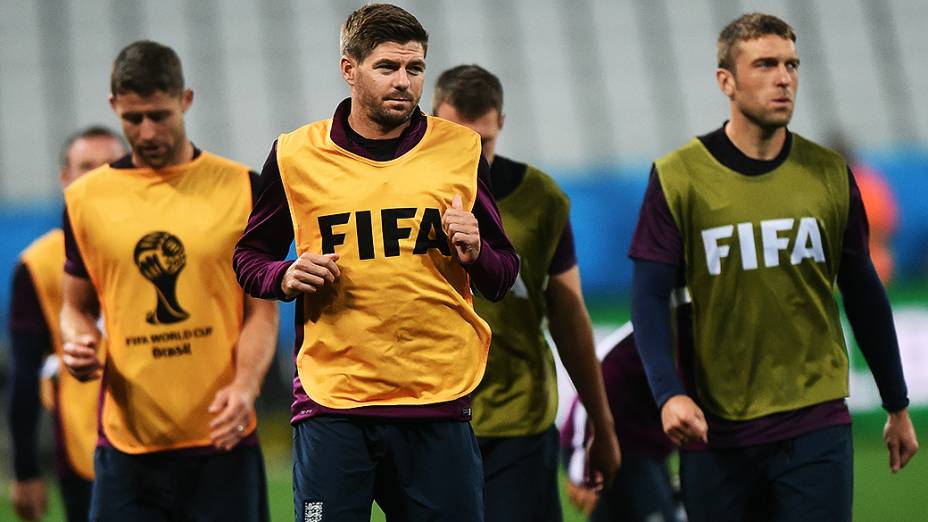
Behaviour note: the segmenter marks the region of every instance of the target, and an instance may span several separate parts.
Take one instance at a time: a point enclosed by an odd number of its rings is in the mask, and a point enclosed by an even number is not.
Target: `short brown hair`
[[[100,138],[110,138],[118,142],[124,150],[128,150],[122,137],[117,133],[108,127],[100,125],[93,125],[77,131],[73,133],[66,139],[61,148],[59,154],[60,167],[67,167],[69,163],[69,154],[72,147],[79,139]]]
[[[399,7],[388,4],[370,4],[361,7],[350,14],[342,26],[340,34],[340,48],[342,55],[351,57],[361,63],[380,43],[393,42],[402,44],[412,41],[422,43],[424,54],[428,50],[428,34],[419,22],[413,15]]]
[[[735,63],[735,48],[738,43],[769,35],[773,35],[796,41],[796,34],[791,26],[776,16],[760,13],[748,13],[731,22],[720,32],[717,43],[717,59],[719,68],[734,71]]]
[[[133,92],[142,96],[148,96],[157,91],[162,91],[173,96],[180,95],[184,89],[184,79],[180,60],[174,49],[152,41],[136,41],[121,50],[114,62],[111,75],[111,92],[113,96]]]
[[[492,109],[496,109],[498,113],[502,114],[503,99],[503,90],[501,82],[496,76],[479,65],[460,65],[445,71],[438,77],[433,98],[433,113],[443,103],[447,103],[454,107],[463,117],[469,120],[474,120],[482,116]]]

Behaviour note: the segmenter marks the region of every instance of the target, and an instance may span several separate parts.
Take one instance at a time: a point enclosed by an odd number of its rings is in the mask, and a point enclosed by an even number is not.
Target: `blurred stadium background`
[[[715,39],[721,26],[745,11],[762,11],[781,16],[796,28],[802,67],[797,110],[791,129],[819,142],[837,144],[839,138],[858,164],[880,173],[893,194],[898,223],[889,243],[896,269],[890,287],[917,430],[928,438],[928,206],[923,200],[928,190],[928,71],[923,64],[928,51],[928,3],[923,0],[780,0],[776,1],[684,0],[416,0],[396,2],[414,13],[430,32],[427,85],[421,108],[430,110],[432,83],[441,70],[462,63],[479,63],[497,74],[504,83],[506,124],[497,152],[538,165],[556,177],[572,200],[572,215],[584,285],[596,325],[602,331],[627,320],[631,265],[626,256],[651,159],[722,123],[728,108],[714,81]],[[247,163],[258,171],[276,134],[327,116],[348,92],[338,73],[338,26],[359,1],[311,0],[165,0],[144,2],[132,0],[0,0],[0,280],[7,289],[18,253],[35,237],[59,223],[62,205],[57,182],[57,158],[59,143],[76,128],[96,122],[119,127],[106,102],[111,61],[121,47],[137,39],[154,39],[177,49],[196,99],[186,119],[188,135],[200,147]],[[928,456],[919,455],[901,475],[890,476],[880,438],[879,400],[863,359],[852,348],[851,405],[855,413],[856,473],[855,516],[858,520],[924,520],[928,485]],[[291,374],[292,310],[284,307],[278,363],[270,375],[260,403],[276,520],[291,520],[287,381]],[[0,431],[0,521],[13,518],[5,497],[10,467],[7,429]],[[5,327],[0,335],[0,388],[7,379],[8,342]],[[9,291],[0,291],[0,322],[8,322]]]

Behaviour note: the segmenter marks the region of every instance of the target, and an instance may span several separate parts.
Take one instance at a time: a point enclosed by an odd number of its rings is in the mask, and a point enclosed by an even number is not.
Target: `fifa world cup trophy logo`
[[[156,310],[148,312],[146,316],[146,321],[151,324],[168,324],[180,322],[188,318],[190,314],[183,309],[177,301],[176,288],[178,276],[186,264],[186,258],[184,246],[177,237],[167,232],[158,231],[149,233],[142,237],[135,246],[134,255],[134,260],[143,276],[149,280],[156,288],[157,298]]]

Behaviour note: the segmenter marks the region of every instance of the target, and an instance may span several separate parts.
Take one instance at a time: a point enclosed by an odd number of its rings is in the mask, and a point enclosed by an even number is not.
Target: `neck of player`
[[[769,161],[775,159],[781,151],[786,139],[786,126],[768,128],[757,125],[741,115],[736,113],[726,125],[725,130],[726,135],[737,148],[748,157],[756,160]]]
[[[143,157],[133,151],[132,158],[133,165],[137,168],[149,168],[155,170],[162,169],[184,164],[193,161],[194,149],[192,142],[184,138],[184,143],[165,164],[156,167],[148,164]]]

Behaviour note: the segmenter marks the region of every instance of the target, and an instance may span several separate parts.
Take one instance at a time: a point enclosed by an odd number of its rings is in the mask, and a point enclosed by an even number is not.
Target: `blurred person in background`
[[[675,449],[674,444],[663,432],[660,413],[651,394],[641,361],[637,352],[631,323],[627,323],[601,340],[597,347],[597,352],[603,354],[601,367],[610,409],[615,422],[615,430],[622,448],[622,464],[613,480],[598,491],[586,484],[583,478],[589,432],[588,414],[583,406],[575,397],[561,426],[561,445],[568,499],[592,522],[674,522],[682,519],[668,465],[668,459]],[[690,316],[676,309],[681,318]]]
[[[497,155],[496,144],[504,122],[502,85],[497,77],[478,65],[460,65],[439,74],[433,97],[433,115],[465,126],[480,134],[483,154],[490,166],[490,190],[498,205],[506,233],[521,259],[517,282],[503,300],[495,303],[477,296],[474,303],[478,314],[490,324],[493,335],[486,372],[474,395],[472,424],[479,441],[484,465],[486,521],[558,521],[562,519],[558,488],[558,432],[554,423],[558,402],[554,360],[542,329],[545,319],[563,363],[588,410],[593,429],[588,441],[590,447],[586,480],[595,489],[609,481],[619,465],[620,453],[595,351],[591,323],[583,299],[569,216],[569,200],[551,177],[532,166]]]
[[[491,330],[473,309],[471,284],[487,299],[500,300],[514,283],[520,263],[501,226],[499,213],[486,185],[489,168],[482,156],[479,136],[466,128],[423,114],[419,108],[425,72],[428,34],[412,13],[388,4],[368,4],[352,12],[342,26],[340,69],[352,95],[339,104],[332,118],[311,123],[277,138],[262,170],[262,192],[234,255],[240,283],[251,296],[297,301],[294,394],[292,409],[294,508],[297,520],[369,521],[374,499],[390,520],[477,522],[484,519],[483,476],[478,444],[470,424],[472,392],[483,376]],[[285,260],[293,240],[299,257],[296,261]]]
[[[276,304],[246,297],[236,283],[231,256],[254,202],[256,176],[247,167],[195,147],[186,134],[183,117],[193,102],[193,91],[185,87],[180,59],[172,49],[152,41],[137,41],[121,50],[112,66],[110,104],[131,147],[131,153],[78,179],[65,190],[64,238],[66,254],[61,321],[65,365],[72,374],[84,380],[103,379],[99,409],[100,435],[94,458],[95,474],[89,519],[96,521],[188,520],[197,519],[264,521],[269,518],[264,462],[257,437],[254,403],[274,352],[277,329]],[[107,354],[102,366],[98,357],[105,330]],[[103,329],[97,326],[102,312]]]
[[[848,140],[841,133],[833,132],[831,142],[833,148],[848,160],[860,192],[868,224],[870,255],[877,272],[884,285],[888,285],[893,279],[895,265],[891,243],[898,227],[899,219],[899,208],[891,186],[884,176],[879,170],[864,162],[855,154]]]
[[[51,384],[47,405],[52,413],[57,479],[68,522],[87,521],[93,476],[93,454],[97,439],[97,405],[100,387],[98,381],[83,383],[61,369],[62,345],[60,326],[62,272],[65,261],[64,235],[62,229],[54,229],[36,240],[22,253],[14,272],[9,325],[12,355],[8,419],[11,432],[14,478],[11,488],[11,501],[17,515],[24,520],[40,520],[45,513],[47,504],[46,484],[41,474],[37,453],[40,401],[40,379],[44,361],[51,375],[43,375],[43,381]],[[59,180],[63,189],[88,171],[117,160],[127,153],[121,137],[107,127],[91,126],[74,133],[65,141],[60,154]]]
[[[789,25],[772,15],[751,13],[728,24],[719,34],[716,79],[730,106],[730,121],[654,162],[629,255],[635,262],[632,309],[636,341],[666,434],[681,448],[681,482],[687,514],[692,522],[730,520],[851,520],[853,468],[851,419],[845,400],[848,394],[848,359],[834,294],[836,281],[855,337],[871,369],[888,415],[884,433],[892,473],[905,466],[918,449],[889,301],[869,256],[866,219],[854,176],[841,156],[788,130],[800,76],[795,33]],[[693,351],[679,358],[689,387],[685,389],[673,366],[669,296],[682,270],[693,304]]]

